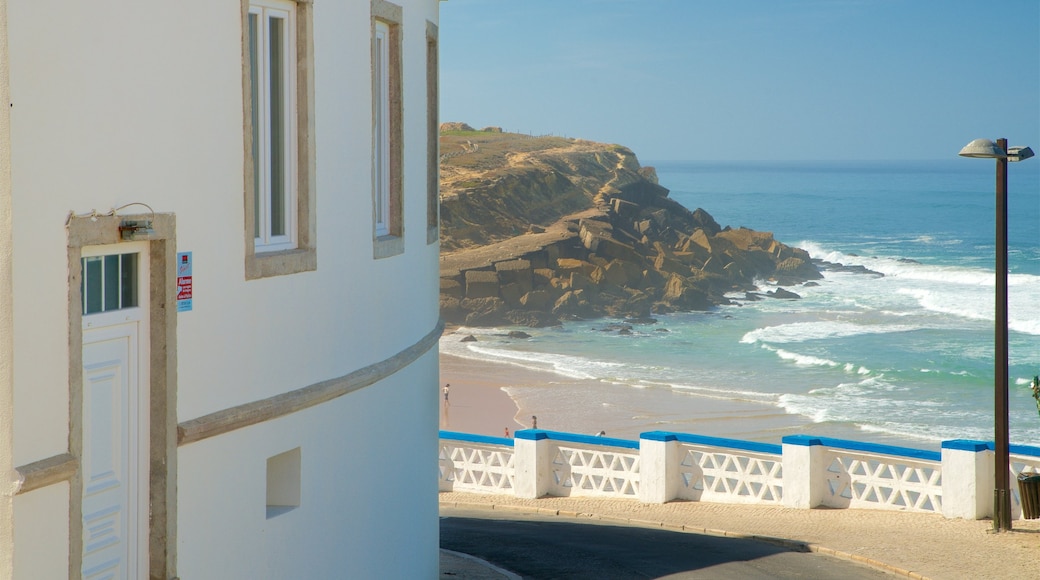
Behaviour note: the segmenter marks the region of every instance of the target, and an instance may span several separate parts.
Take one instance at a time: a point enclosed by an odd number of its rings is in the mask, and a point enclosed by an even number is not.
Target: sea
[[[584,432],[609,423],[617,434],[631,436],[643,430],[679,431],[776,443],[785,435],[798,433],[934,449],[947,439],[994,440],[995,170],[993,161],[956,158],[936,161],[717,162],[649,161],[672,198],[690,209],[703,208],[721,225],[772,232],[778,241],[807,250],[812,257],[879,273],[826,271],[817,285],[787,287],[801,299],[746,301],[742,293],[733,295],[734,304],[709,311],[660,315],[654,325],[633,325],[630,335],[617,332],[612,320],[576,321],[552,328],[524,329],[532,338],[517,340],[502,336],[507,329],[462,329],[441,339],[442,353],[548,372],[560,379],[547,385],[516,384],[505,389],[525,412],[551,418],[554,430]],[[1029,383],[1040,371],[1040,159],[1009,165],[1008,209],[1009,419],[1011,444],[1040,445],[1040,414]],[[459,342],[458,334],[475,334],[478,342]]]

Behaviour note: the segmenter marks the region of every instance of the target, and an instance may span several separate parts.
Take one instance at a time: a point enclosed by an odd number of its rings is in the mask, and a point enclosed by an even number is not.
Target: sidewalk
[[[806,547],[820,553],[858,561],[905,577],[935,580],[1035,578],[1040,567],[1040,520],[1015,520],[1012,532],[993,534],[991,521],[949,520],[937,515],[891,511],[822,509],[804,510],[766,506],[750,506],[677,501],[665,504],[643,504],[635,500],[548,497],[530,501],[510,496],[449,492],[440,492],[440,504],[471,508],[501,509],[535,512],[571,519],[601,519],[641,526],[663,527],[680,531],[744,537],[757,537],[779,544]],[[499,571],[487,570],[487,576],[450,575],[453,566],[481,566],[478,562],[442,552],[441,577],[474,578],[508,578]]]

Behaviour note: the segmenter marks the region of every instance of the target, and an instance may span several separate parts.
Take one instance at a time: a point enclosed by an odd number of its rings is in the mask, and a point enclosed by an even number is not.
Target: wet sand
[[[637,440],[640,433],[657,430],[779,444],[784,436],[802,434],[922,449],[938,449],[937,445],[861,431],[848,424],[817,424],[804,417],[788,414],[776,406],[748,401],[698,396],[671,391],[654,393],[599,381],[565,378],[555,373],[506,364],[440,354],[440,389],[446,382],[451,384],[447,404],[441,394],[440,428],[444,430],[500,437],[532,426],[532,416],[538,416],[537,428],[573,433],[595,434],[602,430],[610,437]],[[661,407],[661,397],[671,397],[671,406]]]
[[[518,406],[502,388],[516,384],[517,378],[514,369],[501,365],[480,362],[442,354],[440,358],[440,388],[450,383],[448,401],[441,394],[440,429],[445,430],[493,436],[504,436],[507,428],[511,434],[516,430],[530,427],[530,423],[522,424],[517,422]]]

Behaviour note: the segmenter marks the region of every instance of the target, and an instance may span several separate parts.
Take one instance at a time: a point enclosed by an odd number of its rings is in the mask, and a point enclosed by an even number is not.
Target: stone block
[[[484,270],[471,270],[466,272],[465,276],[466,282],[466,297],[472,299],[494,297],[499,296],[499,280],[497,272]]]
[[[496,271],[498,275],[499,283],[503,285],[510,284],[517,284],[522,290],[521,295],[533,289],[532,270],[529,260],[512,260],[505,262],[500,262],[495,264]]]
[[[500,286],[499,290],[501,298],[505,301],[508,306],[515,307],[521,305],[521,298],[531,289],[524,289],[521,284],[513,282],[513,283],[504,284]]]
[[[619,286],[626,286],[629,282],[628,274],[624,266],[624,262],[618,260],[614,260],[607,264],[603,269],[605,276],[605,282]]]
[[[595,269],[594,265],[586,261],[570,258],[560,258],[556,260],[557,266],[556,271],[562,275],[567,275],[573,272],[577,272],[585,275],[589,275]]]
[[[554,270],[547,268],[538,268],[533,270],[532,277],[533,284],[535,288],[548,285],[550,284],[552,279],[556,277],[556,273]]]
[[[640,206],[635,203],[618,198],[614,198],[612,201],[612,207],[614,211],[620,218],[627,219],[634,218],[639,214]]]
[[[460,299],[464,297],[463,285],[453,278],[440,278],[440,295]]]
[[[523,295],[520,299],[520,304],[528,309],[542,311],[547,310],[552,302],[552,294],[544,290],[534,290]]]

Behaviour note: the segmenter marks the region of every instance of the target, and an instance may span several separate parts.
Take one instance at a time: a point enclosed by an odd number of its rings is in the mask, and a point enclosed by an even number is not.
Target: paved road
[[[594,578],[598,580],[650,578],[734,580],[781,579],[815,579],[870,580],[893,577],[884,572],[851,562],[808,552],[801,552],[759,541],[613,524],[595,520],[580,520],[513,511],[497,513],[487,510],[456,508],[441,505],[441,548],[473,555],[528,579],[575,579]]]

